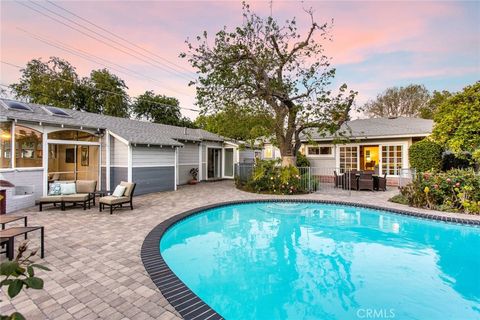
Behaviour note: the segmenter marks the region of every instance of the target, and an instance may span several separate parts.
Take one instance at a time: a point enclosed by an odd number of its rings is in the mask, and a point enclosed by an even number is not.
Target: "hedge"
[[[409,155],[410,167],[415,168],[419,172],[441,170],[442,166],[442,158],[443,148],[438,144],[429,140],[425,139],[411,145],[409,149]]]

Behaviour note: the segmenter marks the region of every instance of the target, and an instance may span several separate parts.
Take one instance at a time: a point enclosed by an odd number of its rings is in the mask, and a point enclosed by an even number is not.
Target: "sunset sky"
[[[92,70],[109,65],[112,72],[124,79],[132,96],[138,95],[146,90],[177,97],[184,108],[194,108],[195,90],[186,83],[195,76],[187,61],[179,58],[178,54],[186,49],[185,40],[200,35],[204,29],[213,34],[224,26],[232,28],[242,23],[241,1],[81,1],[54,2],[57,6],[45,1],[27,2],[1,1],[1,61],[23,67],[32,58],[62,57],[75,65],[80,76],[86,76]],[[317,22],[327,22],[334,18],[333,43],[326,43],[327,55],[332,56],[337,72],[335,84],[347,83],[350,88],[359,91],[358,105],[373,97],[389,86],[424,84],[430,90],[457,90],[480,79],[480,2],[373,1],[318,1],[314,2],[274,1],[272,11],[268,2],[250,2],[252,9],[265,17],[271,13],[281,21],[295,16],[303,30],[308,26],[309,19],[301,7],[313,7]],[[0,66],[1,84],[6,85],[16,82],[20,75],[19,69],[2,62]],[[68,27],[65,23],[106,42],[110,39],[118,43],[108,42],[126,52],[119,51]],[[196,112],[183,110],[184,115],[195,118]],[[94,23],[106,30],[99,29],[85,21]],[[60,9],[67,9],[85,20]],[[55,47],[33,38],[41,38]],[[131,42],[127,43],[113,35],[119,36]],[[57,48],[67,46],[68,52]],[[82,25],[98,33],[93,34]],[[45,16],[54,17],[58,22]]]

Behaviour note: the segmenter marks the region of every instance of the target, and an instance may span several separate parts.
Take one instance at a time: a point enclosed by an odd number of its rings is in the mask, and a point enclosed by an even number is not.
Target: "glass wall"
[[[10,168],[11,166],[11,123],[9,122],[0,122],[0,168]]]
[[[43,167],[42,158],[43,156],[42,151],[43,147],[42,138],[42,133],[36,130],[26,127],[19,125],[15,125],[15,161],[14,165],[16,168],[35,167]]]
[[[387,175],[399,175],[401,171],[402,165],[402,157],[403,145],[395,145],[393,146],[382,146],[382,173],[387,173]]]
[[[70,144],[49,144],[48,177],[49,182],[61,180],[94,180],[98,181],[99,159],[99,146],[85,146]]]

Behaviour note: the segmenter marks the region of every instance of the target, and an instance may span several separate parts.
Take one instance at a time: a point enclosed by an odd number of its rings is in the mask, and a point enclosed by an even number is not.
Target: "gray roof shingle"
[[[370,139],[382,137],[417,136],[424,136],[430,134],[433,128],[433,120],[416,118],[400,117],[395,118],[380,118],[360,119],[349,121],[342,125],[339,131],[333,134],[328,133],[324,135],[315,129],[311,129],[303,134],[302,139],[303,141],[312,140],[321,140],[328,141],[340,136],[340,133],[343,132],[344,136],[357,139]]]
[[[220,136],[201,129],[193,129],[168,125],[158,124],[149,122],[116,117],[85,112],[67,109],[60,109],[70,115],[70,117],[55,116],[48,113],[44,110],[42,105],[21,102],[33,109],[33,112],[10,110],[0,105],[0,115],[10,119],[14,119],[32,122],[40,122],[47,124],[59,125],[97,129],[107,129],[134,144],[143,144],[181,146],[183,145],[178,141],[224,141],[225,139]],[[0,99],[3,102],[12,100],[4,99]]]

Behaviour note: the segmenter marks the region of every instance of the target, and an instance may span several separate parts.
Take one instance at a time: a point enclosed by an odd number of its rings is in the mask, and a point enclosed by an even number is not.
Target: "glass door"
[[[208,152],[207,159],[208,160],[207,167],[207,178],[210,179],[220,179],[222,176],[222,171],[221,173],[222,165],[221,157],[222,155],[222,149],[218,148],[208,148]]]
[[[98,183],[99,157],[99,146],[95,145],[58,144],[48,144],[48,179],[49,183],[56,181],[91,180],[96,180]]]
[[[225,148],[224,151],[224,177],[229,178],[233,178],[234,174],[234,149],[232,148]]]

